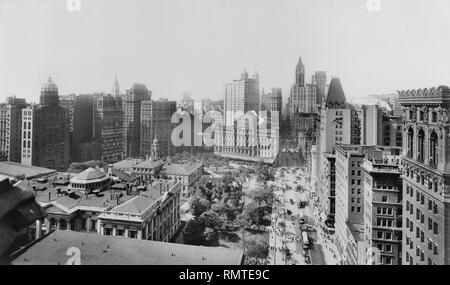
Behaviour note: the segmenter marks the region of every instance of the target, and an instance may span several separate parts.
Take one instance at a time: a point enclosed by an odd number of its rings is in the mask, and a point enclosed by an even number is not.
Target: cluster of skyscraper
[[[394,103],[388,108],[383,108],[378,105],[352,105],[347,102],[339,78],[333,78],[330,83],[326,98],[319,107],[320,121],[310,151],[311,185],[323,215],[324,223],[330,233],[335,233],[336,243],[344,264],[450,264],[449,240],[446,228],[448,221],[446,213],[449,207],[448,196],[450,192],[450,170],[448,161],[450,157],[450,148],[447,141],[449,131],[450,89],[445,86],[430,89],[401,91],[394,98]]]
[[[107,162],[115,162],[127,157],[137,157],[150,155],[152,142],[156,136],[162,145],[161,153],[165,155],[171,152],[170,135],[171,128],[170,119],[176,108],[176,102],[163,99],[151,101],[151,92],[142,84],[134,84],[124,95],[120,91],[120,87],[116,77],[111,94],[103,94],[59,95],[57,86],[50,77],[42,86],[39,104],[27,104],[24,99],[8,97],[5,104],[0,105],[1,124],[0,129],[0,159],[18,162],[27,165],[39,166],[59,170],[66,170],[71,162],[81,162],[91,160],[99,160]]]

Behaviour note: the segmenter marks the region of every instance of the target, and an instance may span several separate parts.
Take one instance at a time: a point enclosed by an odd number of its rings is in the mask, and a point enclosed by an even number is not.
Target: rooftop
[[[131,170],[133,166],[134,166],[139,163],[143,161],[144,160],[138,159],[134,159],[130,158],[128,159],[127,159],[117,162],[113,164],[113,168],[118,169],[129,169]]]
[[[136,178],[137,176],[138,175],[134,175],[126,173],[118,169],[111,168],[111,174],[116,177],[120,179],[122,181],[128,182]]]
[[[326,106],[331,109],[345,109],[347,104],[345,95],[339,78],[333,78],[330,83],[326,100]]]
[[[201,163],[197,163],[189,162],[187,163],[180,164],[176,163],[168,163],[163,166],[163,172],[168,175],[180,175],[187,176],[191,174],[196,171],[204,165]]]
[[[56,173],[56,170],[40,167],[35,166],[31,166],[19,163],[8,161],[0,161],[0,174],[13,178],[17,176],[25,175],[26,179],[30,179],[51,174]]]
[[[442,85],[438,87],[427,88],[421,89],[409,90],[397,91],[399,95],[399,99],[404,99],[425,98],[429,99],[434,98],[450,98],[450,89],[448,86]]]
[[[133,166],[134,167],[150,169],[153,169],[158,167],[165,163],[164,162],[160,160],[146,160],[144,161],[139,163]]]
[[[159,181],[154,184],[147,190],[143,192],[139,195],[121,204],[110,210],[110,212],[115,212],[131,214],[139,214],[144,213],[145,210],[149,208],[158,200],[164,196],[165,191],[170,189],[176,184],[164,181],[163,181]]]
[[[81,182],[82,181],[89,181],[102,180],[107,177],[106,173],[100,170],[95,168],[89,167],[89,168],[76,175],[75,177],[71,179],[71,183],[73,181],[77,182],[77,181]]]
[[[49,265],[66,264],[68,257],[66,254],[68,248],[77,247],[81,250],[81,265],[127,265],[240,265],[244,254],[239,250],[234,250],[222,247],[206,247],[135,239],[115,236],[106,236],[70,231],[63,231],[57,230],[33,245],[12,261],[12,265]]]
[[[36,181],[21,181],[18,186],[27,191],[32,191],[35,193],[36,201],[40,204],[45,207],[47,212],[53,212],[70,213],[82,207],[96,208],[100,210],[107,208],[109,209],[136,196],[134,195],[127,195],[126,192],[122,192],[123,196],[118,200],[113,198],[112,200],[108,190],[99,193],[95,195],[93,194],[86,195],[78,191],[72,191],[68,195],[69,185],[59,185],[53,186],[51,182],[54,180],[50,177],[49,182],[44,183],[40,183]],[[33,186],[41,190],[34,191]]]

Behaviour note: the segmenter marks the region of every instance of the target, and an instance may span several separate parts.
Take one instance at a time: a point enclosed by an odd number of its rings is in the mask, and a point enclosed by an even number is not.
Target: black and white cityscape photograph
[[[449,265],[450,257],[450,0],[0,0],[0,265],[179,265],[173,278],[198,280],[269,279],[279,269],[270,265]],[[182,269],[191,265],[221,265],[220,274]],[[252,265],[252,270],[239,270]]]

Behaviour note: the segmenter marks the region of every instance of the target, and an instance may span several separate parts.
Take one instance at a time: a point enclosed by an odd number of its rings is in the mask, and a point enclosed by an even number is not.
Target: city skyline
[[[397,90],[436,86],[448,83],[450,72],[442,59],[450,42],[450,24],[445,21],[445,13],[450,6],[446,1],[381,1],[381,12],[369,12],[364,0],[353,0],[342,3],[327,0],[313,1],[258,1],[258,5],[253,1],[157,1],[145,2],[136,0],[125,3],[118,1],[82,1],[81,12],[68,12],[65,1],[24,1],[0,1],[0,36],[5,44],[0,47],[0,101],[13,94],[30,102],[37,102],[41,85],[50,75],[58,85],[61,95],[101,92],[110,92],[114,76],[118,76],[122,94],[136,82],[145,84],[156,98],[180,99],[184,90],[189,90],[196,101],[202,98],[223,99],[225,83],[237,78],[244,68],[251,74],[256,70],[260,74],[261,88],[268,90],[274,87],[282,87],[285,101],[294,80],[295,65],[301,55],[306,69],[306,82],[310,82],[313,71],[324,70],[330,77],[335,76],[340,78],[349,101],[372,94],[392,93]],[[421,68],[411,68],[411,62]],[[277,21],[266,20],[278,16]],[[420,59],[417,54],[428,54]]]

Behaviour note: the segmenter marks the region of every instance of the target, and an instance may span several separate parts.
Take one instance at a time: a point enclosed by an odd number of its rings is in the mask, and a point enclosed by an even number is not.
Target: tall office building
[[[299,57],[299,60],[296,66],[295,75],[295,82],[294,86],[303,87],[305,86],[305,67],[302,61],[301,57]]]
[[[272,114],[267,112],[260,112],[259,81],[259,77],[257,73],[252,78],[248,78],[248,74],[245,70],[241,75],[240,79],[226,85],[224,106],[225,112],[225,125],[220,124],[215,131],[215,141],[214,150],[215,154],[225,157],[235,158],[252,161],[263,161],[273,163],[278,153],[279,145],[279,117],[271,117]]]
[[[300,57],[296,67],[295,78],[295,83],[292,85],[289,100],[289,109],[292,117],[296,113],[303,113],[310,114],[318,112],[318,106],[321,102],[317,95],[318,95],[318,87],[314,82],[311,84],[305,84],[305,68]],[[323,77],[319,77],[320,80],[323,80]],[[325,79],[326,81],[326,74]],[[322,81],[319,82],[323,83]]]
[[[299,113],[314,114],[318,112],[318,105],[320,104],[317,98],[317,87],[312,84],[308,84],[305,86],[300,87],[298,86],[293,86],[291,89],[291,95],[289,98],[290,110],[292,114]]]
[[[361,144],[364,145],[393,146],[401,147],[402,143],[402,126],[401,117],[394,116],[384,109],[377,105],[364,105],[358,110],[361,123]]]
[[[225,98],[224,103],[225,121],[226,125],[233,125],[233,122],[246,113],[252,111],[259,112],[260,99],[259,90],[259,75],[255,74],[252,78],[249,78],[248,74],[245,70],[241,75],[241,78],[225,85]]]
[[[0,160],[19,162],[21,161],[21,139],[22,117],[22,109],[27,106],[26,99],[18,98],[14,97],[7,97],[6,102],[0,105]]]
[[[325,100],[321,108],[320,131],[315,158],[317,162],[313,164],[318,168],[311,170],[316,172],[318,178],[316,188],[321,204],[322,209],[325,214],[324,218],[331,224],[334,224],[335,206],[335,188],[336,184],[335,177],[335,164],[336,162],[334,150],[334,145],[351,144],[360,144],[360,123],[358,115],[356,111],[351,105],[347,104],[344,92],[341,84],[339,78],[332,78],[326,101]]]
[[[359,264],[371,264],[398,265],[402,264],[402,201],[403,197],[402,192],[402,185],[400,159],[400,155],[401,147],[377,147],[372,151],[366,153],[362,167],[364,174],[363,182],[364,204],[364,237],[363,241],[364,245]]]
[[[309,154],[311,146],[315,143],[316,124],[318,120],[318,107],[321,101],[318,97],[318,87],[315,83],[309,84],[305,84],[305,68],[301,58],[300,57],[296,67],[295,78],[295,83],[292,85],[288,102],[288,106],[290,129],[290,133],[293,139],[297,139],[297,147],[305,154]],[[319,79],[324,80],[321,76]]]
[[[111,92],[111,95],[116,98],[122,96],[120,89],[120,84],[119,84],[117,76],[116,76],[114,81],[113,84]]]
[[[94,107],[94,99],[92,94],[83,94],[75,96],[73,111],[73,126],[71,146],[71,161],[78,162],[89,160],[99,159],[99,156],[96,155],[98,148],[93,141]],[[89,150],[90,148],[94,148],[94,150]]]
[[[449,115],[450,107],[450,89],[446,86],[440,86],[436,88],[399,91],[399,100],[403,113],[403,145],[402,149],[403,181],[403,264],[450,264],[450,235],[449,230],[450,218],[448,214],[450,209],[450,146],[448,140],[450,129]]]
[[[22,152],[21,162],[24,164],[38,166],[65,171],[69,163],[69,125],[70,121],[68,111],[59,105],[58,88],[50,77],[47,82],[43,84],[41,91],[40,104],[35,106],[24,108],[22,111],[22,122],[23,126],[22,135]]]
[[[335,201],[335,216],[336,244],[342,259],[347,264],[358,264],[358,246],[355,247],[351,245],[357,245],[361,242],[364,231],[364,213],[363,176],[362,165],[364,157],[361,145],[335,145],[336,194]]]
[[[282,89],[280,88],[272,88],[271,92],[270,93],[266,93],[262,92],[261,99],[261,105],[260,110],[262,111],[266,111],[270,112],[277,111],[278,113],[278,121],[281,122],[282,104]]]
[[[141,140],[140,142],[141,130],[141,105],[142,101],[147,101],[151,100],[151,93],[144,84],[134,83],[131,89],[127,90],[125,95],[123,98],[124,126],[124,139],[123,143],[124,151],[124,157],[140,157],[140,148]]]
[[[361,145],[382,145],[383,143],[382,135],[383,121],[383,110],[377,105],[363,105],[360,110],[361,130]]]
[[[73,130],[73,123],[74,113],[75,101],[76,95],[74,94],[71,94],[67,95],[59,95],[59,103],[61,107],[65,108],[68,112],[70,123],[69,121],[70,126],[69,127],[70,133],[72,136]]]
[[[95,105],[94,122],[94,139],[100,143],[100,157],[101,161],[109,162],[110,163],[119,161],[122,159],[123,149],[123,113],[122,100],[119,94],[115,93],[115,95],[108,94],[99,98]]]
[[[159,152],[161,156],[174,155],[174,147],[171,141],[171,134],[174,126],[171,122],[171,117],[177,110],[177,105],[176,101],[170,101],[166,99],[160,99],[156,101],[143,101],[141,108],[141,143],[140,152],[142,157],[149,156],[152,154],[152,147],[155,137],[159,142],[160,151]]]
[[[328,91],[327,78],[326,72],[324,71],[316,71],[314,75],[313,74],[312,84],[316,86],[317,90],[317,101],[319,105],[320,105],[325,98],[326,95]]]

